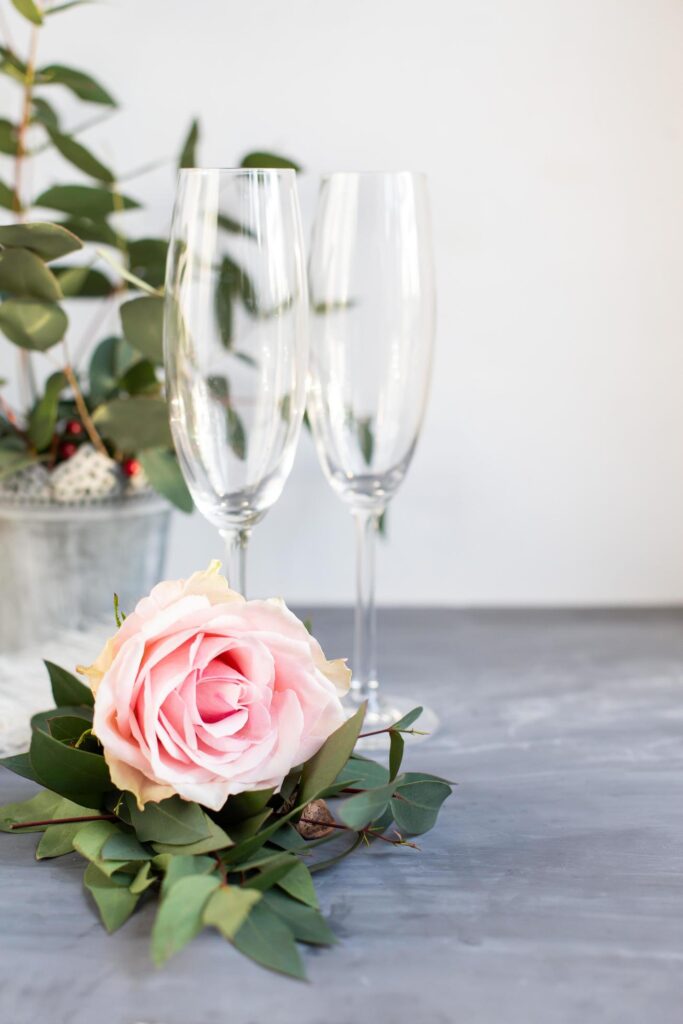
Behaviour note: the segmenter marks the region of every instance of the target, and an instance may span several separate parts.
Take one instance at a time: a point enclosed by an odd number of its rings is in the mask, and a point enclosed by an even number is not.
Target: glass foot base
[[[375,698],[374,707],[368,707],[361,733],[362,737],[358,741],[355,749],[359,751],[378,750],[388,750],[389,744],[388,732],[380,732],[376,735],[362,735],[386,729],[418,705],[417,700],[388,695]],[[423,707],[422,713],[411,727],[418,730],[420,734],[402,734],[407,744],[424,741],[436,732],[439,724],[438,716],[431,708]],[[347,698],[345,709],[349,718],[358,709],[359,702]]]

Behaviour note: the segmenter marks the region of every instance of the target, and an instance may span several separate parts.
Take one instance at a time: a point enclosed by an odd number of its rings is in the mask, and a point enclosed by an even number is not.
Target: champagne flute
[[[226,544],[229,584],[244,594],[246,546],[252,529],[279,497],[291,469],[305,405],[308,346],[308,300],[303,239],[295,175],[293,170],[251,169],[183,169],[179,175],[167,264],[164,324],[164,352],[171,427],[181,469],[197,508],[219,531]]]
[[[353,675],[350,697],[353,706],[367,699],[366,727],[379,730],[394,722],[419,700],[379,695],[376,661],[376,616],[374,592],[374,550],[378,521],[402,482],[412,458],[423,419],[430,383],[435,316],[435,287],[427,181],[423,175],[410,173],[336,173],[323,177],[320,188],[309,263],[312,344],[308,409],[317,451],[324,473],[336,494],[348,505],[356,521],[357,589]],[[419,724],[433,731],[437,716],[424,712]]]

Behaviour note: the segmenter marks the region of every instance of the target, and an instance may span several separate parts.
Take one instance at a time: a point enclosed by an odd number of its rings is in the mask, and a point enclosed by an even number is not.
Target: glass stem
[[[363,509],[353,509],[356,528],[356,599],[353,673],[350,696],[355,703],[368,702],[368,713],[378,712],[379,708],[376,660],[377,652],[377,631],[375,597],[375,544],[380,513]]]
[[[229,585],[233,589],[246,597],[246,555],[248,542],[251,531],[245,528],[223,529],[220,533],[224,540],[226,549],[226,573]]]

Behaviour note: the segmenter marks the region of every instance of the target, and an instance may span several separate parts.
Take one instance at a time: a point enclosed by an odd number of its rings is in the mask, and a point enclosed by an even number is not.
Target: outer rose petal
[[[218,811],[230,796],[245,791],[279,787],[290,768],[313,755],[346,717],[338,696],[348,688],[350,673],[343,660],[328,661],[301,621],[280,601],[245,601],[218,572],[219,562],[185,580],[161,582],[136,606],[90,668],[80,668],[96,691],[93,730],[102,744],[114,785],[135,795],[139,807],[176,795]]]

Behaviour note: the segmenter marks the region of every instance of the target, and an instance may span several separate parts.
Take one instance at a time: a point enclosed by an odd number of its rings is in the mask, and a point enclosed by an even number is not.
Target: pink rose
[[[89,677],[95,696],[93,730],[102,745],[112,780],[118,788],[134,793],[140,806],[176,795],[217,811],[229,796],[245,791],[279,787],[290,769],[311,757],[346,718],[339,698],[348,688],[350,672],[343,661],[327,661],[319,645],[281,600],[249,601],[230,589],[215,562],[208,571],[195,574],[188,580],[161,582],[131,613],[91,667],[78,669]]]

